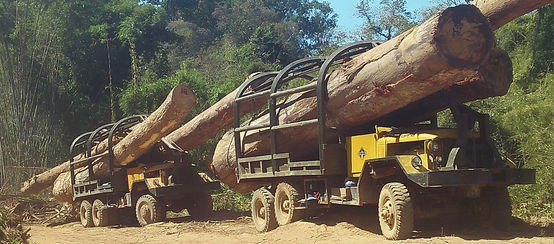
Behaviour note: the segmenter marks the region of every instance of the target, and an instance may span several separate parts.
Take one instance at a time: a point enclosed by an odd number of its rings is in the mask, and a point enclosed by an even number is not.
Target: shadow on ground
[[[421,220],[417,220],[415,224],[415,230],[411,238],[428,238],[444,236],[454,236],[459,237],[465,240],[478,240],[482,239],[495,240],[508,240],[520,237],[522,238],[541,237],[554,237],[554,224],[551,223],[547,226],[540,226],[532,225],[516,217],[512,217],[509,229],[505,231],[500,231],[496,230],[492,227],[486,227],[473,223],[461,220],[455,216],[441,216],[443,217]],[[349,223],[360,229],[370,232],[374,234],[381,235],[381,231],[378,221],[376,207],[366,207],[334,206],[332,208],[324,210],[317,214],[304,220],[310,222],[320,225],[334,226],[342,222]]]

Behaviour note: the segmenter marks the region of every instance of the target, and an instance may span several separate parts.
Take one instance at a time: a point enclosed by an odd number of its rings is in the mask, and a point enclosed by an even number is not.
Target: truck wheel
[[[275,228],[277,224],[276,223],[274,211],[274,197],[268,190],[264,188],[260,188],[253,193],[252,200],[251,209],[252,213],[252,217],[256,230],[260,232],[266,232],[271,230]]]
[[[110,209],[104,208],[104,203],[99,199],[95,199],[92,205],[92,219],[95,226],[99,227],[103,227],[108,225],[109,223],[109,212],[108,214],[109,210]]]
[[[275,214],[277,223],[282,226],[288,224],[297,220],[301,218],[301,212],[295,208],[295,204],[300,199],[300,195],[297,189],[288,183],[283,182],[277,185],[275,196]]]
[[[511,202],[509,194],[506,187],[487,187],[482,189],[480,202],[482,203],[478,213],[482,223],[486,226],[489,226],[501,231],[505,231],[509,228],[512,214],[511,209]]]
[[[157,222],[164,221],[166,213],[164,206],[151,195],[146,194],[141,196],[137,201],[136,206],[136,214],[137,220],[141,226],[143,226]]]
[[[91,203],[87,200],[83,200],[80,205],[79,215],[80,217],[81,224],[85,227],[92,227],[94,226],[92,218],[92,207]]]
[[[211,195],[207,192],[201,192],[193,195],[192,203],[190,207],[187,209],[190,215],[194,218],[201,219],[209,216],[211,212],[213,209],[213,203]]]
[[[380,193],[378,209],[378,213],[380,225],[383,235],[390,240],[397,240],[409,238],[413,230],[414,222],[414,212],[410,194],[406,186],[401,183],[395,182],[384,185]]]

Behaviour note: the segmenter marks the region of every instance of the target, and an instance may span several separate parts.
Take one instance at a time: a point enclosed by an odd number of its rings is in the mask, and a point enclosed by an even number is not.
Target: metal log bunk
[[[366,51],[380,44],[380,42],[372,41],[362,41],[345,46],[326,57],[313,57],[301,59],[293,62],[278,72],[268,72],[259,74],[244,82],[239,88],[233,105],[234,109],[234,134],[236,158],[238,166],[237,175],[238,180],[267,177],[310,175],[326,175],[326,170],[325,166],[327,145],[325,140],[328,129],[325,124],[325,103],[327,99],[327,84],[328,78],[327,73],[332,67],[341,64]],[[305,126],[318,123],[319,160],[291,162],[289,153],[277,153],[278,140],[276,131],[282,129]],[[288,106],[286,102],[278,103],[278,98],[303,92],[307,92],[302,97],[311,97],[316,96],[318,108],[317,118],[284,124],[280,124],[277,109]],[[240,126],[240,103],[269,94],[268,102],[270,119],[269,124]],[[265,129],[269,130],[270,154],[252,157],[244,157],[242,144],[241,133],[245,134],[251,130]],[[288,83],[292,80],[299,78],[310,81],[314,79],[310,74],[318,73],[316,82],[312,82],[302,86],[286,89]],[[248,90],[249,87],[255,87],[254,89]]]
[[[112,174],[114,161],[113,148],[113,136],[119,133],[127,130],[133,126],[145,120],[148,116],[144,115],[134,115],[122,119],[117,122],[104,125],[99,127],[93,131],[84,133],[78,136],[72,143],[70,147],[70,173],[73,196],[74,199],[82,195],[88,195],[94,192],[101,191],[103,190],[108,192],[112,191],[110,185],[104,186],[98,185],[98,181],[94,179],[94,171],[93,173],[94,160],[101,157],[108,156],[110,176]],[[75,181],[75,169],[76,165],[82,165],[86,164],[88,175],[88,181],[77,183]],[[94,155],[92,155],[92,147],[98,144],[105,139],[108,139],[108,149],[102,153]],[[84,157],[74,162],[74,157],[79,154],[85,155]]]

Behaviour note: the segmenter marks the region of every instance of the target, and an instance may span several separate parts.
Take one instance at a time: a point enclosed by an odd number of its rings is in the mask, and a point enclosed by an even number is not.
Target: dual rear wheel
[[[291,184],[284,182],[277,185],[274,196],[267,188],[261,188],[255,191],[252,198],[251,208],[253,221],[256,229],[260,232],[267,232],[279,226],[285,225],[300,219],[301,217],[301,210],[299,210],[297,204],[301,197],[299,192],[299,188],[297,188]]]
[[[95,226],[99,227],[108,226],[110,217],[112,211],[108,208],[105,205],[100,199],[95,199],[92,204],[87,200],[83,200],[80,205],[79,212],[80,219],[81,223],[84,227],[91,227]]]

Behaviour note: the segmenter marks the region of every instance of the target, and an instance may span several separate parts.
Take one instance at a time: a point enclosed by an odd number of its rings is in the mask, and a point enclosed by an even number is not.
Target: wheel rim
[[[264,222],[266,218],[266,212],[262,202],[259,200],[258,199],[255,203],[255,221],[260,222]]]
[[[290,214],[290,200],[288,196],[288,195],[283,192],[280,192],[280,193],[277,198],[278,198],[278,203],[279,209],[280,214],[286,215]]]
[[[98,207],[94,207],[93,210],[93,216],[95,219],[99,219],[99,212],[100,212]]]
[[[81,207],[80,209],[81,221],[82,225],[86,226],[84,225],[88,224],[85,222],[87,221],[86,218],[87,220],[86,212],[87,212],[85,207]]]
[[[381,211],[380,212],[380,217],[384,223],[388,226],[389,229],[393,229],[395,220],[395,215],[393,203],[389,197],[386,197],[384,200]]]
[[[146,223],[148,224],[153,222],[152,219],[152,209],[144,202],[140,204],[139,209],[139,215],[142,220]]]

